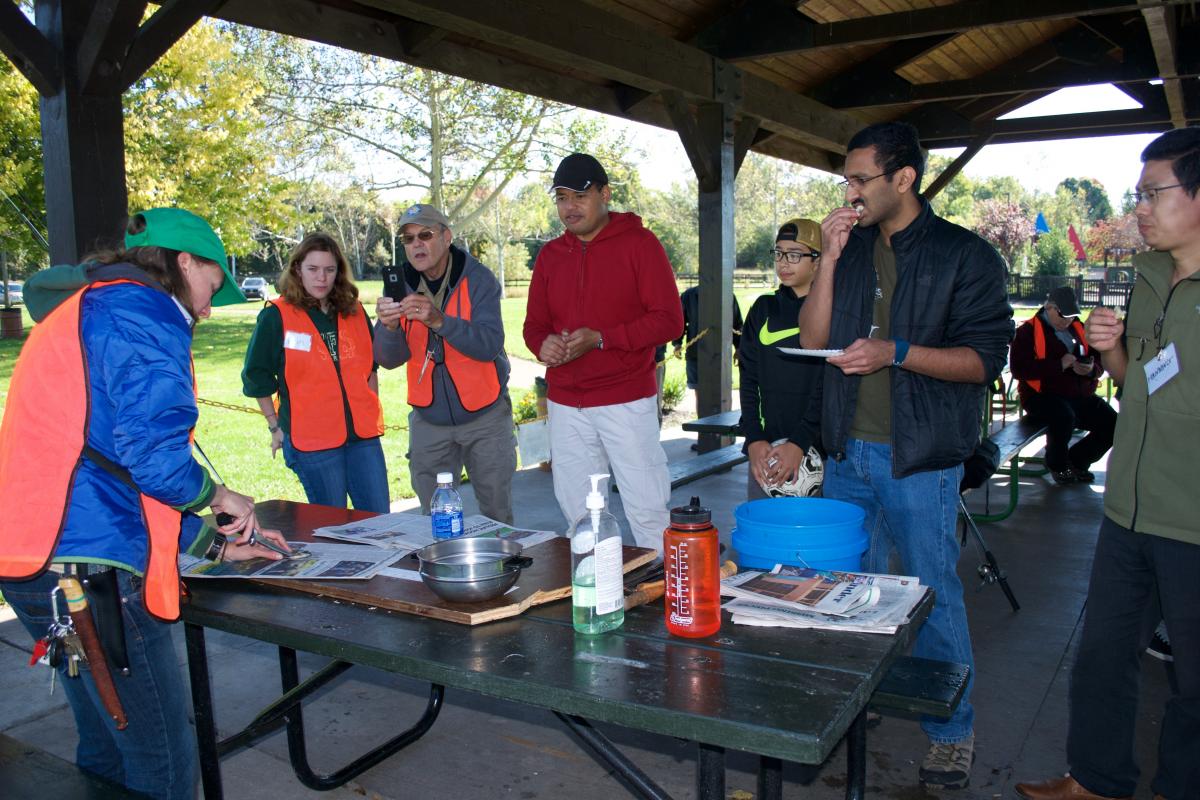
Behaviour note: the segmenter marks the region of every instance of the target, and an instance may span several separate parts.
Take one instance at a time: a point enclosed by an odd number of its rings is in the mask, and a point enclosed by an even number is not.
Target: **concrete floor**
[[[1079,631],[1094,543],[1101,515],[1102,463],[1096,486],[1055,487],[1043,479],[1022,479],[1020,508],[1012,518],[981,528],[1023,608],[1014,615],[998,586],[977,587],[980,555],[970,540],[960,563],[976,656],[976,760],[970,789],[942,794],[964,799],[1014,797],[1013,784],[1063,772],[1068,676]],[[624,786],[586,753],[550,713],[449,689],[446,706],[433,730],[413,746],[334,792],[310,793],[297,782],[287,761],[285,737],[280,732],[222,762],[227,799],[322,797],[337,798],[609,798],[630,796]],[[428,687],[387,674],[355,667],[305,707],[311,758],[317,771],[334,769],[409,725],[422,710]],[[6,680],[0,698],[0,731],[71,760],[77,734],[61,691],[49,696],[47,670],[27,667],[29,639],[16,620],[0,621],[0,669]],[[277,663],[274,649],[242,638],[210,633],[208,639],[220,728],[225,736],[238,730],[278,691]],[[868,796],[904,800],[933,797],[920,788],[915,775],[927,745],[915,721],[889,717],[868,735]],[[693,797],[694,755],[689,746],[670,738],[605,729],[636,763],[676,797]],[[714,510],[714,521],[728,544],[735,506],[744,498],[747,473],[745,465],[674,491],[673,506],[696,494]],[[554,500],[550,474],[534,469],[519,471],[514,487],[519,525],[562,530],[566,527]],[[1151,771],[1167,685],[1164,665],[1147,657],[1144,664],[1138,751],[1141,765]],[[786,765],[785,797],[842,798],[844,791],[845,754],[840,747],[822,769]],[[727,796],[751,800],[755,787],[754,758],[732,752],[728,759]],[[663,433],[670,458],[688,458],[691,438],[675,428]],[[997,502],[1007,496],[1006,480],[994,477],[990,491]],[[304,670],[319,668],[321,659],[301,658]],[[983,506],[983,490],[970,495],[971,507]],[[1137,797],[1150,798],[1147,775]],[[469,489],[463,493],[470,514],[475,503]],[[182,631],[177,632],[180,661],[184,665]],[[614,511],[620,519],[618,495],[613,495]]]

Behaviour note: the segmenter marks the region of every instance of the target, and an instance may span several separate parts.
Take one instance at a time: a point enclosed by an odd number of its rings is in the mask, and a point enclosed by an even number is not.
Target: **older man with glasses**
[[[414,410],[410,417],[409,472],[423,512],[428,514],[438,472],[451,472],[457,485],[465,465],[481,514],[502,522],[513,524],[511,484],[517,465],[511,403],[507,389],[510,368],[504,346],[499,284],[492,272],[464,250],[454,245],[449,219],[433,205],[417,204],[407,209],[401,219],[401,237],[405,253],[402,299],[385,296],[378,300],[374,351],[376,362],[388,369],[407,364],[408,401]]]

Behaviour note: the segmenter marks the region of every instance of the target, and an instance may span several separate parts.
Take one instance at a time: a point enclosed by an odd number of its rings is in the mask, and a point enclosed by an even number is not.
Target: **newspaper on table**
[[[314,536],[370,545],[399,551],[403,555],[439,541],[433,537],[430,517],[407,512],[395,512],[340,525],[319,528],[314,531]],[[463,537],[481,536],[498,538],[518,542],[527,548],[554,538],[560,534],[550,531],[520,529],[481,515],[470,515],[463,519]]]
[[[228,561],[216,562],[183,554],[178,558],[181,577],[205,578],[304,579],[369,579],[381,570],[404,556],[403,552],[381,548],[318,542],[298,542],[289,542],[293,555],[280,561],[258,558],[242,561]]]
[[[892,634],[907,622],[912,611],[919,603],[925,591],[916,577],[834,571],[828,574],[840,581],[871,586],[879,594],[874,603],[849,616],[828,615],[805,608],[787,608],[738,597],[723,606],[733,614],[732,621],[737,624],[833,630],[851,632]]]
[[[721,581],[721,594],[747,600],[768,606],[792,610],[809,610],[827,615],[848,616],[855,614],[878,601],[880,591],[869,582],[843,580],[829,572],[788,565],[777,565],[770,572],[750,571],[734,575]]]

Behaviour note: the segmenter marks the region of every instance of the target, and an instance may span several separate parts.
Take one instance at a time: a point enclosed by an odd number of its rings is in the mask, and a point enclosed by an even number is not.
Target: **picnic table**
[[[594,638],[574,634],[569,600],[535,607],[519,616],[475,627],[382,610],[251,580],[190,580],[183,614],[205,798],[223,798],[219,759],[286,724],[292,765],[300,781],[311,788],[335,788],[420,738],[436,720],[448,686],[550,710],[642,797],[669,797],[591,723],[601,722],[689,740],[697,745],[697,797],[709,800],[724,797],[726,747],[760,755],[759,798],[779,798],[782,790],[782,760],[819,765],[847,734],[847,798],[864,796],[867,703],[892,663],[907,649],[934,602],[928,591],[909,623],[893,636],[737,626],[727,621],[713,638],[687,640],[667,635],[660,604],[630,610],[621,629]],[[356,663],[430,682],[426,712],[412,727],[338,771],[317,776],[307,763],[301,701]],[[241,732],[218,743],[204,636],[206,627],[277,645],[285,694]],[[312,532],[296,526],[306,505],[272,500],[257,506],[260,524],[282,530],[289,540],[310,540]],[[331,657],[331,663],[301,684],[296,663],[296,650]],[[365,517],[364,512],[344,511],[344,522]]]
[[[684,431],[699,433],[717,434],[723,436],[739,436],[739,426],[741,415],[741,410],[731,410],[711,415],[687,422],[681,426]]]

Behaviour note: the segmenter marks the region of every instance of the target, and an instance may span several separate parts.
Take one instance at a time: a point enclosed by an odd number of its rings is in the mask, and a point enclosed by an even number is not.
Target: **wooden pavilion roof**
[[[754,150],[830,171],[840,170],[848,138],[864,123],[900,119],[914,123],[927,147],[967,147],[972,153],[985,144],[1155,132],[1200,121],[1200,8],[1193,0],[749,0],[734,3],[711,0],[231,0],[210,3],[216,17],[406,62],[673,130],[681,104],[726,103],[733,109]],[[1137,109],[1002,120],[999,116],[1065,86],[1112,83],[1143,106]]]

